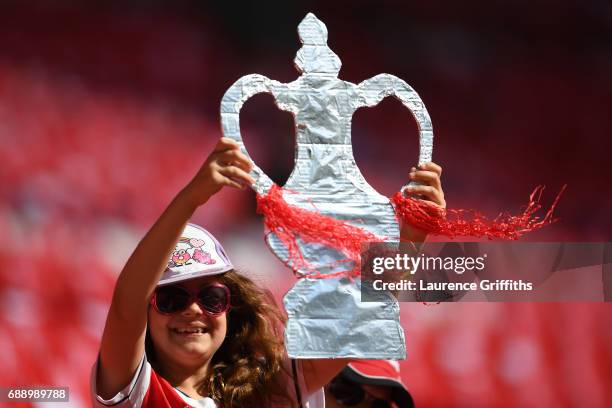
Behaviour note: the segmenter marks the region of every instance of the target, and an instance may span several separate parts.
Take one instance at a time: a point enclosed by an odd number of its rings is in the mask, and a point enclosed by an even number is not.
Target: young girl
[[[135,249],[118,278],[101,343],[99,357],[92,371],[92,396],[94,406],[137,407],[247,407],[251,408],[285,406],[318,408],[324,406],[322,387],[349,362],[344,359],[308,360],[289,360],[284,352],[282,329],[283,318],[272,298],[247,278],[236,272],[220,244],[205,229],[187,223],[194,211],[224,186],[243,188],[254,181],[249,174],[252,164],[232,139],[222,138],[191,182],[178,194]],[[442,169],[430,162],[420,170],[412,169],[409,178],[420,181],[425,185],[414,188],[410,193],[421,195],[440,205],[444,204],[439,176]],[[402,227],[403,238],[423,240],[423,233]]]

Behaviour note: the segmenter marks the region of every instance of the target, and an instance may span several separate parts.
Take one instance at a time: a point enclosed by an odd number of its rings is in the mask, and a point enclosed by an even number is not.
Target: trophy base
[[[361,302],[361,281],[358,277],[352,281],[346,278],[331,278],[315,279],[303,278],[284,296],[284,305],[289,317],[285,332],[285,342],[289,358],[345,358],[368,359],[406,359],[404,332],[399,322],[399,303],[391,296],[385,302]]]

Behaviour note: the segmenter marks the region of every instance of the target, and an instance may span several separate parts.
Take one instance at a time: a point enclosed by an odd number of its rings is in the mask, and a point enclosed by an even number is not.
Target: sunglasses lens
[[[358,404],[364,400],[365,396],[365,392],[359,384],[352,381],[348,380],[341,376],[338,376],[332,380],[328,388],[329,391],[339,404],[346,406],[353,406]]]
[[[200,305],[206,309],[210,314],[217,315],[226,312],[229,306],[229,291],[227,287],[219,285],[214,285],[203,288],[199,293],[198,298]]]
[[[373,400],[371,407],[372,408],[391,408],[391,406],[389,402],[382,400],[378,399],[374,401]]]
[[[188,305],[190,295],[184,290],[175,286],[165,286],[157,289],[155,295],[155,303],[159,311],[163,313],[174,313],[185,309]]]

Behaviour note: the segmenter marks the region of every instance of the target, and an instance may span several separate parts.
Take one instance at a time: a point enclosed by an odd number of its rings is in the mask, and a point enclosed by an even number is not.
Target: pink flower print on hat
[[[193,254],[192,259],[193,259],[197,262],[204,264],[209,265],[216,263],[216,260],[212,259],[211,255],[209,252],[201,250],[200,248],[195,248]]]

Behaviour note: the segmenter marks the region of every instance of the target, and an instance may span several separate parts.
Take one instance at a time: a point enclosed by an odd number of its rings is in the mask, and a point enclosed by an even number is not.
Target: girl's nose
[[[204,312],[197,302],[193,301],[192,301],[190,305],[181,313],[184,315],[191,316],[193,315],[198,316],[203,314]]]

